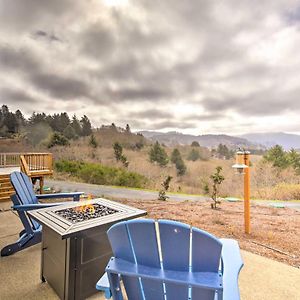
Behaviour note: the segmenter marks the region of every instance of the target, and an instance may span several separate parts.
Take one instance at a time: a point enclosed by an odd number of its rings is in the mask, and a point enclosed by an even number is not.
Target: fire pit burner
[[[73,223],[76,223],[84,221],[101,217],[113,214],[119,212],[119,211],[109,207],[96,203],[92,204],[88,204],[80,206],[67,208],[65,209],[55,211],[56,214]]]

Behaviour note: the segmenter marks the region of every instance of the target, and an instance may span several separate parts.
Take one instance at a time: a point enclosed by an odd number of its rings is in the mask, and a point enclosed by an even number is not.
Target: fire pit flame
[[[84,212],[88,213],[93,214],[95,213],[95,210],[94,205],[93,205],[89,203],[86,203],[82,205],[75,208],[76,211],[80,213],[86,213]],[[89,194],[86,201],[92,201],[92,196],[93,195]],[[79,200],[82,201],[84,200]]]
[[[113,208],[108,207],[104,205],[99,204],[97,203],[85,202],[81,204],[81,205],[64,209],[55,211],[55,213],[67,220],[73,223],[76,223],[89,220],[107,216],[115,213],[120,212],[119,211]]]
[[[80,213],[86,213],[84,212],[88,213],[93,214],[95,213],[95,209],[93,205],[91,204],[82,204],[84,205],[75,208],[76,211]]]

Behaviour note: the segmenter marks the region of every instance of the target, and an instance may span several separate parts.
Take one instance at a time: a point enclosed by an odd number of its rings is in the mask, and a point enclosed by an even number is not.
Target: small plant
[[[213,183],[212,186],[212,192],[211,197],[213,201],[212,205],[211,203],[211,208],[213,209],[217,209],[217,205],[221,203],[221,202],[218,198],[219,187],[225,179],[225,177],[221,174],[222,168],[221,166],[217,166],[216,168],[216,172],[210,176],[211,179]]]
[[[158,196],[158,200],[165,201],[169,198],[166,194],[166,193],[168,190],[170,186],[170,183],[172,179],[172,176],[167,176],[165,180],[161,183],[162,188],[159,192]]]

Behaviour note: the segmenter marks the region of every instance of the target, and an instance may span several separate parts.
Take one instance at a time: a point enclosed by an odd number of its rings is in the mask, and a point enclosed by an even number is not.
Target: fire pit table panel
[[[41,276],[42,280],[48,282],[56,292],[61,299],[84,299],[97,292],[95,286],[98,279],[104,274],[106,265],[112,254],[111,248],[106,233],[110,226],[115,223],[121,221],[139,217],[146,215],[145,211],[140,210],[105,199],[100,198],[89,201],[85,201],[74,203],[68,203],[64,205],[31,211],[30,214],[33,218],[43,225],[42,234],[42,253]]]

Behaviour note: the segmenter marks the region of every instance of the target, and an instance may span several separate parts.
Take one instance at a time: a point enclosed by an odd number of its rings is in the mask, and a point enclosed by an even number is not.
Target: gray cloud
[[[130,117],[142,119],[154,120],[157,119],[170,119],[175,117],[175,116],[168,112],[156,109],[144,109],[146,110],[135,112],[130,112]]]
[[[106,115],[102,119],[122,122],[122,118],[134,118],[132,127],[155,129],[176,128],[183,130],[193,128],[197,130],[208,124],[206,128],[232,128],[230,121],[234,115],[235,123],[242,122],[245,116],[255,119],[257,123],[267,117],[300,113],[300,105],[298,100],[300,59],[297,58],[300,45],[299,16],[299,7],[293,0],[265,0],[252,2],[233,0],[224,2],[207,0],[199,1],[162,1],[132,0],[122,6],[110,7],[98,0],[83,1],[59,0],[0,0],[0,79],[0,99],[9,99],[13,106],[22,109],[22,103],[34,101],[31,97],[37,92],[42,95],[43,101],[41,108],[58,109],[65,106],[64,100],[89,101],[85,113],[95,115],[95,111],[105,108]],[[182,110],[178,113],[183,103],[193,106],[195,111]],[[285,128],[291,128],[288,116]]]
[[[62,42],[62,40],[56,36],[56,35],[52,33],[53,34],[50,34],[45,31],[41,30],[38,30],[32,33],[33,38],[42,39],[52,42]]]
[[[148,128],[152,130],[169,129],[167,128],[174,129],[176,128],[181,129],[189,129],[194,128],[196,127],[196,123],[185,121],[187,122],[169,121],[164,121],[160,122],[152,122],[148,124],[146,128]]]
[[[64,99],[74,99],[82,97],[90,97],[90,93],[88,85],[84,82],[77,79],[64,77],[59,75],[53,74],[42,73],[38,73],[31,76],[31,81],[35,87],[44,91],[53,97]]]
[[[80,48],[81,54],[89,56],[97,60],[106,59],[113,55],[115,49],[116,43],[115,39],[114,34],[110,28],[105,27],[105,24],[100,23],[94,23],[90,25],[86,30],[82,31],[79,37],[79,43],[81,44]]]
[[[0,45],[0,64],[2,68],[13,71],[20,72],[26,72],[24,73],[30,72],[33,70],[37,70],[41,67],[40,66],[39,58],[35,56],[34,55],[33,53],[28,50],[30,49],[22,48],[13,48],[8,45],[4,46],[5,45]]]
[[[45,0],[16,0],[12,1],[8,0],[1,0],[0,5],[0,21],[1,27],[9,32],[13,30],[20,32],[24,32],[25,30],[33,28],[39,24],[47,23],[51,26],[53,23],[55,17],[56,22],[66,18],[70,13],[77,9],[78,5],[75,1],[69,0],[53,0],[49,1]]]
[[[1,100],[2,103],[13,104],[17,104],[21,103],[23,104],[25,103],[32,104],[37,102],[37,99],[36,99],[22,90],[18,89],[14,90],[14,89],[3,88],[1,89],[0,90],[0,95],[2,102]]]

